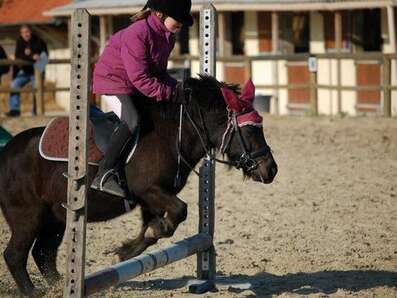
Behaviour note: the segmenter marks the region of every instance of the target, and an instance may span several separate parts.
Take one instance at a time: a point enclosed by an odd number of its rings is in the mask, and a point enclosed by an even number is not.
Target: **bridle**
[[[222,144],[220,150],[222,154],[226,154],[230,149],[232,141],[234,136],[237,136],[242,152],[242,154],[235,160],[223,160],[216,158],[213,159],[217,162],[235,167],[237,169],[243,169],[245,173],[249,173],[254,170],[259,166],[259,162],[255,159],[265,156],[271,152],[271,148],[267,144],[258,150],[253,152],[248,149],[246,142],[237,121],[237,117],[245,113],[240,114],[229,111],[228,116],[228,123],[225,132],[223,133]],[[194,129],[200,140],[201,145],[205,152],[206,156],[211,156],[210,145],[209,147],[210,141],[208,130],[205,124],[203,113],[200,107],[198,107],[200,120],[204,136],[200,131],[199,127],[186,108],[184,104],[180,104],[180,108],[179,131],[177,139],[178,167],[177,173],[175,179],[175,185],[180,178],[180,162],[182,161],[194,172],[198,175],[199,174],[194,168],[183,156],[181,152],[182,134],[183,116],[186,116]]]
[[[243,169],[247,173],[251,172],[257,168],[259,164],[257,158],[265,156],[271,152],[271,148],[267,144],[258,150],[251,152],[248,148],[240,127],[238,124],[237,117],[244,114],[238,114],[235,112],[229,112],[228,119],[228,124],[226,129],[223,135],[222,142],[220,150],[222,154],[228,153],[229,152],[233,137],[236,135],[238,139],[242,152],[238,159],[231,161],[227,161],[215,159],[219,162],[228,164],[233,166],[238,169]]]

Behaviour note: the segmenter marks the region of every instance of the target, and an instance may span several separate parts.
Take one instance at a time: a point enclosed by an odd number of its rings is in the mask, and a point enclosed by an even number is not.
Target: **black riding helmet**
[[[148,0],[144,8],[150,8],[161,12],[181,23],[186,26],[192,26],[193,22],[193,18],[190,13],[191,7],[191,0]]]

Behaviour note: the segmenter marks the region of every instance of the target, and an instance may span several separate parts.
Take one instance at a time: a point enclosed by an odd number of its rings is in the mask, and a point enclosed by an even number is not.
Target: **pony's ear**
[[[235,111],[240,111],[241,107],[240,104],[239,99],[236,93],[228,88],[224,87],[220,89],[221,90],[225,101],[230,110]]]
[[[240,99],[245,101],[252,102],[254,102],[253,101],[255,97],[255,86],[250,78],[245,84],[241,94]]]

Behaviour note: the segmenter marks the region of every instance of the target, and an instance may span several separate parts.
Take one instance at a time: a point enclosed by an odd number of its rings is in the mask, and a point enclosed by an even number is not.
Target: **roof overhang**
[[[4,23],[0,23],[0,27],[13,27],[17,26],[18,27],[26,24],[34,26],[47,25],[52,25],[57,24],[59,20],[58,21],[54,20],[50,20],[48,21],[28,21],[20,22]]]
[[[307,0],[287,1],[283,2],[279,1],[219,1],[212,1],[212,2],[218,11],[323,11],[342,10],[365,9],[381,8],[397,5],[397,0],[329,0],[323,1]],[[64,16],[69,17],[76,8],[86,8],[91,15],[113,15],[132,14],[142,9],[142,4],[138,5],[112,5],[99,7],[96,7],[91,0],[91,6],[85,7],[79,2],[74,3],[43,12],[45,16],[61,17]],[[192,5],[192,12],[198,12],[204,4],[208,3],[208,1],[196,1],[196,3]]]

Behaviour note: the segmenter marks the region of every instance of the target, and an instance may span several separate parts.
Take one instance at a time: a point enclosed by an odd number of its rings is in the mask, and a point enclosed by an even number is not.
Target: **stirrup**
[[[103,186],[106,181],[108,177],[113,176],[114,176],[118,179],[117,180],[118,185],[120,182],[120,178],[119,174],[116,170],[112,169],[109,170],[103,174],[101,179],[99,183],[99,190],[103,191]]]

